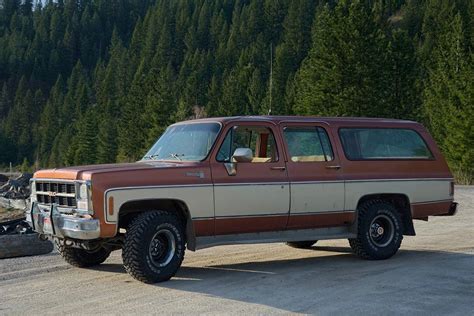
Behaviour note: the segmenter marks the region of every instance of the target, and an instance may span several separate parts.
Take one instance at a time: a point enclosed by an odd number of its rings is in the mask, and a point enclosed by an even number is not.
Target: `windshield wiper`
[[[175,153],[170,153],[169,155],[174,158],[180,161],[182,161],[182,160],[179,156],[179,154]],[[181,155],[184,156],[184,154]]]
[[[145,156],[141,159],[143,160],[151,160],[158,157],[160,155],[158,154],[153,154],[155,155],[151,155]]]

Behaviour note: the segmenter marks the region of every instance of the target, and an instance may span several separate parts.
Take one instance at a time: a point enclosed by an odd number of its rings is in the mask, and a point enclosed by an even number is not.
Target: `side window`
[[[334,159],[333,153],[329,138],[325,130],[319,127],[288,127],[284,129],[284,137],[286,141],[291,161],[296,162],[317,162],[330,161]]]
[[[422,138],[416,131],[408,129],[382,128],[341,128],[339,132],[346,157],[350,160],[408,159],[432,159],[433,155]]]
[[[237,148],[251,148],[253,156],[252,163],[259,163],[274,162],[278,161],[278,156],[276,144],[274,136],[270,129],[264,127],[242,126],[235,126],[229,130],[220,148],[216,158],[220,162],[230,162],[232,155]]]

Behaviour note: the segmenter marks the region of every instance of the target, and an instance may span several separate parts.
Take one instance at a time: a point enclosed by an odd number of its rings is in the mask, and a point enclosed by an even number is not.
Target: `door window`
[[[252,155],[253,157],[251,163],[265,163],[278,161],[278,155],[274,136],[270,129],[265,127],[243,126],[235,126],[229,130],[216,157],[217,161],[222,162],[230,162],[232,155],[237,148],[248,148],[252,150]]]
[[[329,138],[325,130],[320,127],[288,127],[284,129],[284,137],[287,144],[291,162],[317,162],[332,161],[334,157]]]

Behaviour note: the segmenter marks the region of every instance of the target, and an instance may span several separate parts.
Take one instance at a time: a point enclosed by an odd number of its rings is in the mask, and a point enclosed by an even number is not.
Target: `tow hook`
[[[38,237],[41,241],[45,241],[49,239],[46,235],[43,234],[39,234]]]

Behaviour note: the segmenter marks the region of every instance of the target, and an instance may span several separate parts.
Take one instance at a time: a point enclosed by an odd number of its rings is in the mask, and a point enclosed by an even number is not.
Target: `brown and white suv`
[[[101,264],[113,250],[121,249],[125,268],[134,278],[149,283],[167,280],[175,275],[182,262],[186,248],[193,250],[223,244],[285,242],[294,247],[306,248],[323,239],[348,239],[354,252],[365,259],[386,259],[396,254],[404,235],[415,235],[413,219],[427,220],[431,215],[455,215],[457,205],[453,201],[453,177],[436,144],[423,126],[415,122],[383,119],[296,117],[248,117],[211,118],[172,124],[144,157],[136,163],[86,166],[37,171],[32,182],[31,208],[28,215],[34,230],[56,241],[61,255],[73,266],[84,267]]]

